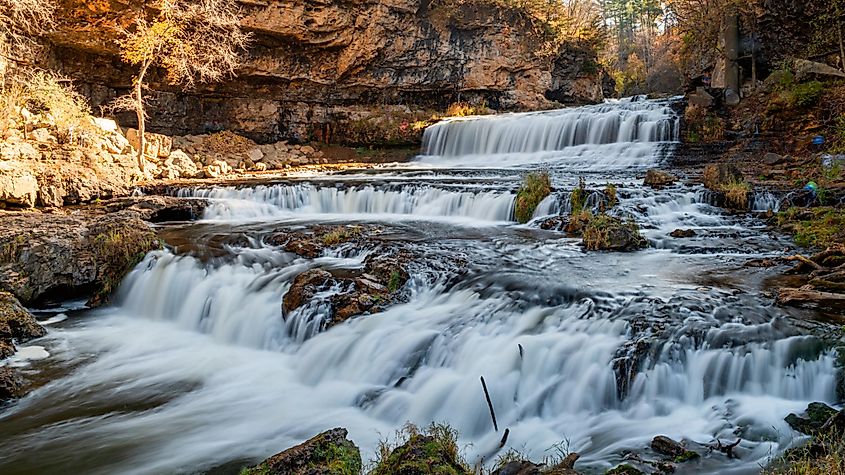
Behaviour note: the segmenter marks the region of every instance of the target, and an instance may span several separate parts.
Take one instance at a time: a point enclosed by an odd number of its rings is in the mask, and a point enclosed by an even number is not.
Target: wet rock
[[[653,438],[650,445],[655,452],[660,454],[669,456],[674,458],[685,453],[686,449],[678,442],[666,436],[658,435]]]
[[[0,367],[0,401],[3,401],[16,398],[21,396],[23,392],[23,382],[18,373],[14,368],[6,367]]]
[[[496,470],[490,475],[578,475],[578,472],[573,469],[575,463],[581,455],[573,452],[569,454],[557,465],[549,467],[545,464],[538,464],[525,460],[509,462]]]
[[[740,183],[745,180],[740,170],[735,165],[724,163],[710,164],[705,166],[702,176],[703,183],[706,188],[715,191],[722,191],[725,187],[735,183]]]
[[[690,229],[676,229],[670,233],[670,236],[674,238],[687,238],[694,237],[697,235],[695,231]]]
[[[290,288],[283,298],[283,309],[285,314],[289,313],[303,305],[308,301],[313,298],[316,293],[327,290],[335,283],[333,276],[328,272],[321,269],[311,269],[300,274],[295,278]]]
[[[539,222],[538,225],[541,229],[547,230],[562,231],[567,227],[568,221],[567,217],[561,216],[551,216],[553,217],[546,218]]]
[[[654,169],[651,169],[647,171],[644,181],[644,185],[654,188],[660,188],[674,184],[678,179],[670,173]]]
[[[823,426],[832,418],[840,412],[822,402],[815,402],[809,404],[802,416],[791,413],[783,419],[794,429],[799,432],[810,435],[819,433]]]
[[[0,341],[13,342],[11,341],[23,342],[46,335],[46,330],[37,322],[33,315],[26,310],[13,295],[7,292],[0,291]]]
[[[612,469],[605,472],[605,475],[645,475],[642,471],[629,464],[621,464]]]
[[[406,443],[393,450],[369,475],[438,475],[442,474],[459,475],[470,475],[470,471],[459,462],[455,448],[432,436],[419,434],[413,434]]]
[[[54,299],[62,299],[94,295],[90,303],[101,303],[148,251],[161,247],[156,235],[140,218],[139,214],[128,210],[109,214],[79,212],[73,215],[36,213],[4,213],[0,218],[5,225],[0,230],[0,290],[8,291],[25,304],[33,304]]]
[[[638,226],[633,222],[626,222],[619,218],[605,215],[600,215],[592,218],[584,228],[582,242],[583,246],[588,250],[632,251],[647,247],[647,241],[640,235]]]
[[[359,449],[347,437],[348,433],[346,429],[336,428],[320,434],[296,446],[279,453],[267,459],[259,465],[242,470],[239,475],[357,475],[362,470],[362,463]]]

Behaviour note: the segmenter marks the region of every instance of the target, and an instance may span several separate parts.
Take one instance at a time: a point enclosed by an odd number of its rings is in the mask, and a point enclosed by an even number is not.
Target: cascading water
[[[366,185],[319,181],[238,188],[187,190],[182,195],[212,200],[203,221],[166,231],[217,249],[211,256],[166,250],[150,253],[123,282],[114,305],[63,322],[41,341],[51,357],[30,363],[33,374],[46,373],[44,385],[0,415],[0,473],[230,473],[332,427],[344,426],[369,460],[381,439],[409,421],[421,425],[445,421],[459,431],[466,458],[489,466],[500,452],[501,433],[494,432],[478,377],[486,378],[500,428],[510,429],[508,444],[536,460],[549,456],[562,440],[582,455],[577,468],[599,472],[621,462],[626,451],[644,453],[655,434],[686,440],[705,457],[678,467],[684,473],[757,473],[760,465],[798,440],[782,418],[814,401],[836,402],[835,354],[815,337],[803,335],[788,315],[759,296],[759,280],[720,278],[728,268],[741,273],[745,258],[780,252],[783,244],[760,237],[756,220],[722,214],[699,188],[681,185],[658,191],[636,185],[629,155],[609,146],[640,146],[651,165],[678,131],[666,104],[634,100],[572,110],[450,122],[430,131],[423,161],[380,171],[388,180]],[[618,213],[636,218],[653,248],[631,254],[585,253],[567,236],[509,222],[522,166],[550,160],[555,192],[538,206],[535,218],[568,210],[569,191],[588,162],[573,161],[571,151],[595,143],[605,154],[590,171],[609,170],[620,183]],[[387,241],[417,255],[402,302],[324,330],[328,298],[341,290],[329,287],[308,304],[283,317],[281,301],[297,274],[316,267],[334,272],[359,272],[368,256],[378,254]],[[310,260],[285,251],[265,238],[282,227],[300,228],[314,222],[361,222],[378,222],[380,240],[362,248],[341,247]],[[478,175],[441,165],[491,153],[512,158],[515,168]],[[703,445],[739,439],[738,460],[705,450]],[[684,242],[667,237],[678,226],[696,230],[697,236]],[[417,173],[431,162],[437,176],[421,184]],[[219,237],[247,236],[219,246]],[[603,187],[604,176],[590,184]]]

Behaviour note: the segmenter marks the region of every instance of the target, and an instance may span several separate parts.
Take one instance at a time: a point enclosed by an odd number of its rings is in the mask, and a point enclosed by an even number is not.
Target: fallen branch
[[[733,453],[733,449],[739,445],[742,439],[739,439],[734,443],[727,445],[723,445],[719,439],[716,439],[717,444],[708,446],[711,451],[714,450],[724,453],[730,458],[740,458]]]
[[[802,263],[812,267],[816,270],[822,270],[825,268],[820,265],[806,257],[799,254],[784,258],[785,260],[790,261],[798,261]]]
[[[495,431],[499,432],[498,431],[498,427],[496,418],[492,402],[489,393],[484,377],[482,376],[480,379],[491,416]]]

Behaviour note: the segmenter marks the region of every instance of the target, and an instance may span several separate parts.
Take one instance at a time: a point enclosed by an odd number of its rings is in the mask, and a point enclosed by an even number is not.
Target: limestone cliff
[[[442,109],[458,100],[483,102],[495,110],[521,110],[554,107],[557,103],[569,104],[601,101],[601,79],[593,52],[575,45],[550,50],[542,26],[520,10],[501,7],[487,0],[447,3],[443,0],[243,0],[244,27],[254,33],[255,41],[237,78],[187,93],[167,85],[160,76],[152,79],[153,98],[150,109],[152,130],[170,134],[201,133],[228,128],[260,141],[310,139],[347,143],[361,142],[359,130],[373,114],[390,117],[396,124],[425,115],[422,111]],[[54,64],[75,79],[96,106],[129,89],[132,72],[117,59],[116,27],[130,24],[142,2],[127,0],[61,0],[59,29],[51,35]],[[131,116],[120,117],[123,125],[133,125]]]

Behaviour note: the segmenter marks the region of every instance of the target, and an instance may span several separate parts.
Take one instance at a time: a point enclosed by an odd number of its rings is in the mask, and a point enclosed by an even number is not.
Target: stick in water
[[[495,431],[499,432],[498,431],[498,427],[494,410],[493,406],[488,390],[485,380],[483,376],[480,377],[481,381],[485,395],[486,400],[490,411],[491,416]]]
[[[500,446],[498,447],[502,448],[506,445],[509,434],[509,428],[506,428],[504,432],[504,434],[500,442]]]

